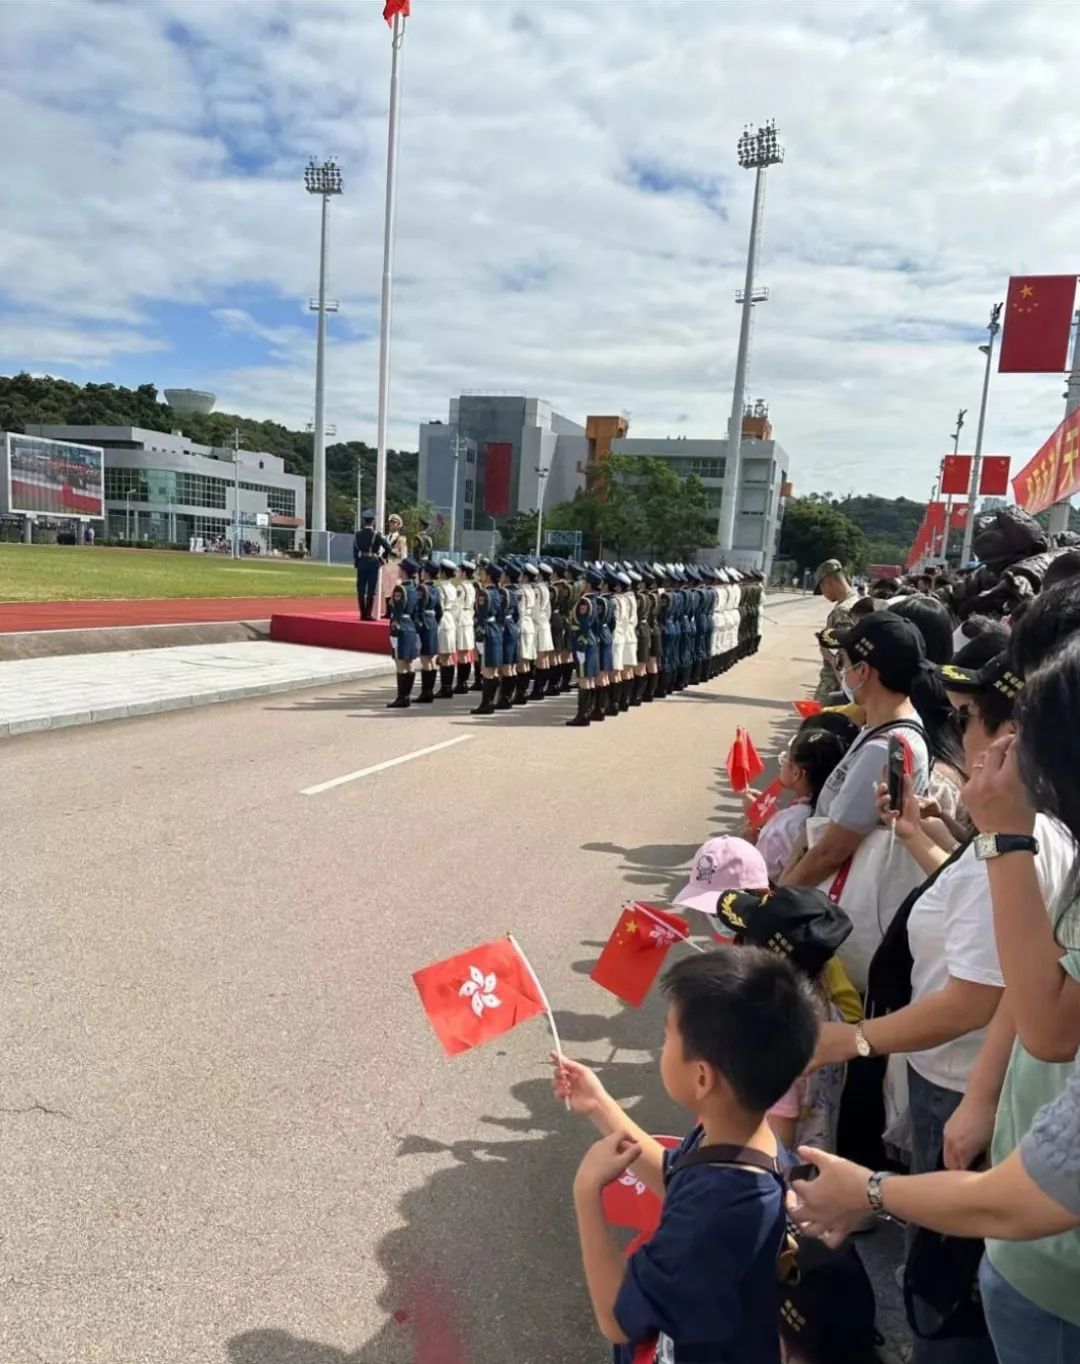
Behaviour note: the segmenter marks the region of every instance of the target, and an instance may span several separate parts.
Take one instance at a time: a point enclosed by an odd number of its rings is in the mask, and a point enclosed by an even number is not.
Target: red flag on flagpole
[[[970,484],[972,460],[971,455],[951,455],[944,458],[943,465],[942,478],[940,491],[943,496],[967,496]]]
[[[543,994],[525,960],[509,938],[492,941],[413,973],[413,979],[430,1022],[445,1051],[452,1056],[491,1040],[547,1010]]]
[[[797,714],[804,718],[816,715],[822,712],[824,708],[823,703],[811,699],[806,700],[797,700],[792,703]]]
[[[409,17],[411,12],[411,0],[386,0],[383,11],[383,19],[392,26],[396,15],[400,14],[403,19]]]
[[[747,731],[741,727],[737,727],[735,739],[726,761],[726,771],[733,790],[741,793],[759,775],[764,771],[764,765],[756,751]]]
[[[774,812],[784,788],[779,777],[749,805],[747,812],[747,818],[752,829],[761,829]]]
[[[1007,494],[1009,490],[1010,456],[984,456],[980,472],[980,485],[978,491],[982,495],[997,496]]]
[[[659,972],[672,944],[689,938],[689,927],[681,917],[650,905],[635,903],[623,908],[615,928],[590,974],[591,979],[634,1007],[640,1006]]]
[[[1010,277],[1005,314],[1005,324],[999,362],[999,372],[1045,373],[1066,370],[1069,338],[1076,292],[1076,275]]]

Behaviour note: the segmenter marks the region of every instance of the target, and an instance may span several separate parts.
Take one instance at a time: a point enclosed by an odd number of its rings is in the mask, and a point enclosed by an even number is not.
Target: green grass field
[[[162,551],[28,545],[0,543],[0,602],[31,602],[131,598],[148,599],[229,597],[352,596],[355,591],[354,574],[347,568],[286,560],[232,559],[221,556]]]

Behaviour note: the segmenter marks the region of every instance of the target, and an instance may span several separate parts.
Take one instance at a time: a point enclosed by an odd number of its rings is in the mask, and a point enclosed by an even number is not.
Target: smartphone
[[[893,735],[888,738],[887,778],[889,806],[891,810],[898,812],[902,809],[904,792],[903,780],[907,765],[907,746],[899,736]]]
[[[801,1163],[793,1166],[787,1173],[786,1177],[789,1184],[795,1180],[810,1182],[819,1176],[820,1172],[817,1166],[809,1163]]]

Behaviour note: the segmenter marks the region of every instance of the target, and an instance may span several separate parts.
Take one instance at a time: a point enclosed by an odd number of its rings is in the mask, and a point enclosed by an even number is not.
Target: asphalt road
[[[518,1360],[579,1364],[607,1358],[586,1310],[568,1190],[589,1133],[552,1101],[546,1076],[547,1030],[540,1019],[453,1061],[443,1057],[417,1002],[411,971],[510,930],[519,937],[550,993],[567,1051],[600,1065],[606,1084],[657,1132],[681,1128],[649,1062],[660,1035],[658,1002],[631,1011],[586,976],[626,897],[668,897],[701,840],[729,826],[738,808],[721,771],[736,723],[748,726],[763,756],[774,754],[796,725],[790,702],[813,682],[820,601],[774,603],[762,652],[711,684],[581,732],[564,728],[572,697],[477,721],[463,699],[402,713],[385,711],[386,682],[243,702],[7,741],[0,787],[4,918],[0,1172],[1,1359],[7,1364],[438,1364]],[[467,740],[312,795],[302,791],[460,737]]]

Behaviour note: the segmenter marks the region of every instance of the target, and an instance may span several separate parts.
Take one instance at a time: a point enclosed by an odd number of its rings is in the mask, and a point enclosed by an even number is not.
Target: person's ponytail
[[[911,683],[909,697],[916,709],[927,735],[931,756],[937,762],[946,764],[966,776],[962,734],[957,716],[947,697],[944,685],[938,672],[931,663],[923,659]]]

